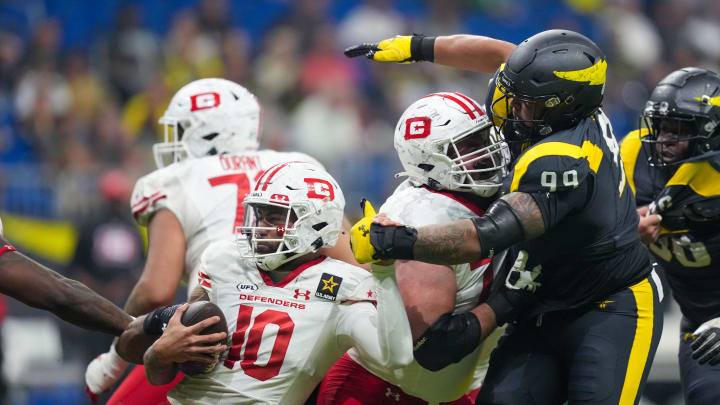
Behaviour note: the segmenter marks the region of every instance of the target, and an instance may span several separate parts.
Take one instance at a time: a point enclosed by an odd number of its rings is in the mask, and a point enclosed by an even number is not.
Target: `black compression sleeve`
[[[492,203],[488,209],[482,217],[474,217],[472,220],[476,228],[478,237],[482,250],[481,257],[491,257],[514,244],[524,240],[524,233],[522,225],[510,206],[505,200],[500,199]]]
[[[482,330],[480,322],[474,314],[470,312],[459,314],[446,313],[440,316],[414,344],[414,357],[421,366],[432,371],[437,371],[451,364],[461,361],[464,357],[473,352],[482,340]]]

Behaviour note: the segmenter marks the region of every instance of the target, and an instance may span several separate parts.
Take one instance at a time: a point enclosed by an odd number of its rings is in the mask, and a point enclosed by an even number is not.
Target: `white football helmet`
[[[432,188],[474,193],[487,198],[497,192],[507,171],[510,157],[507,145],[495,131],[490,120],[478,103],[465,95],[454,92],[442,92],[428,95],[409,106],[398,121],[394,137],[394,145],[405,171],[396,176],[407,176],[416,184],[423,184]]]
[[[334,246],[341,231],[345,201],[343,194],[337,182],[325,171],[316,165],[304,162],[288,162],[275,165],[267,169],[244,200],[245,215],[242,233],[246,236],[251,248],[243,257],[254,261],[258,267],[266,271],[275,270],[281,265],[304,254],[314,252],[320,248]],[[270,221],[263,219],[260,211],[268,206],[284,208],[284,220]],[[269,253],[258,253],[259,242],[279,242],[276,250]],[[267,235],[274,230],[275,235]]]
[[[242,86],[228,80],[217,78],[195,80],[181,88],[173,97],[163,116],[159,119],[159,123],[164,126],[164,141],[153,146],[154,157],[158,168],[189,158],[257,150],[260,133],[260,107],[255,96]]]

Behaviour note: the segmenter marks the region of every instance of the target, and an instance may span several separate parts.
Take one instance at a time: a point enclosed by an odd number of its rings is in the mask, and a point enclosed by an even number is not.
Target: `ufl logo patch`
[[[315,293],[315,297],[326,299],[332,301],[336,300],[338,291],[342,282],[342,277],[341,277],[326,273],[323,273]]]

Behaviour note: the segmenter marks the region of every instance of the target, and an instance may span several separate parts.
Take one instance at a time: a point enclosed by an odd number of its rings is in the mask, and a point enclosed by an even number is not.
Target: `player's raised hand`
[[[184,326],[181,321],[182,314],[186,311],[189,305],[185,304],[176,310],[162,335],[153,345],[154,354],[164,362],[182,363],[188,361],[197,361],[211,364],[217,360],[217,354],[224,352],[228,347],[224,344],[213,344],[227,338],[227,332],[222,332],[204,335],[199,334],[204,329],[220,321],[220,316],[215,316],[205,319],[190,326]]]
[[[386,62],[411,63],[421,61],[428,61],[432,62],[434,59],[434,47],[435,37],[428,37],[421,35],[414,34],[410,36],[396,36],[392,38],[383,40],[377,43],[366,43],[349,47],[343,53],[348,57],[365,56],[377,62]]]

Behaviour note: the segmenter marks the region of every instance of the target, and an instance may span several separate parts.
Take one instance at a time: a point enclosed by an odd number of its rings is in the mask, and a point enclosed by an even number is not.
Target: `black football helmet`
[[[510,55],[506,64],[502,66],[491,80],[486,105],[493,121],[508,143],[515,158],[526,148],[544,137],[561,130],[571,128],[584,118],[590,116],[600,107],[603,97],[607,65],[604,54],[594,42],[582,35],[569,30],[549,30],[535,35],[522,42]],[[513,103],[522,104],[527,111],[523,116],[513,116]]]
[[[650,150],[649,165],[656,167],[664,167],[675,166],[686,162],[707,159],[720,153],[720,77],[712,71],[694,67],[687,67],[673,72],[663,79],[654,89],[640,119],[641,140]]]

